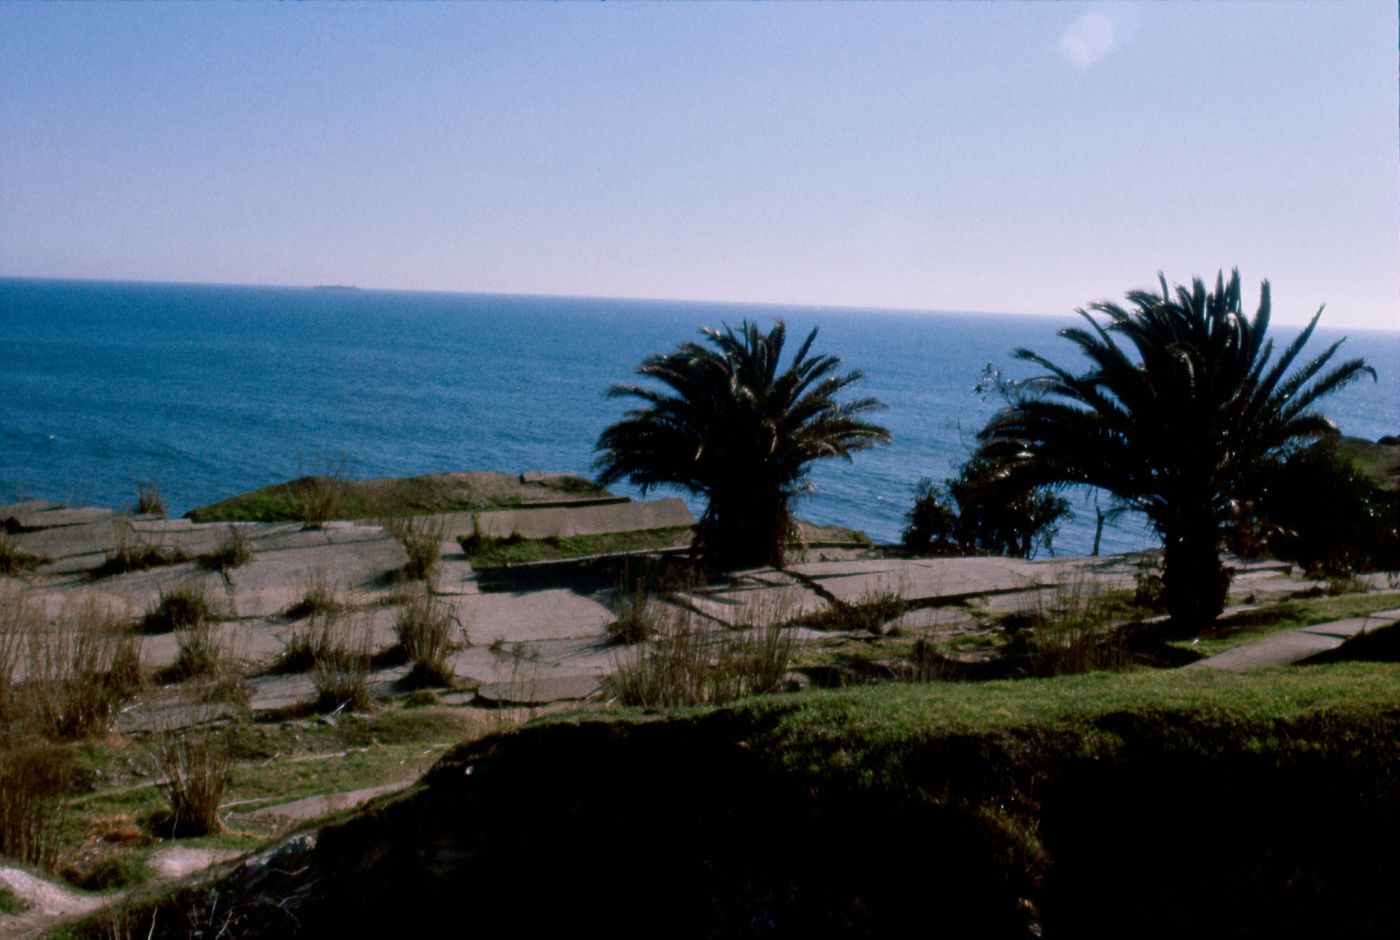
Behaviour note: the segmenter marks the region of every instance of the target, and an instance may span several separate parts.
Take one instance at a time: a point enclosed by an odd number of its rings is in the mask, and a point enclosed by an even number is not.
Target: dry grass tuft
[[[162,591],[159,602],[146,613],[141,622],[142,630],[150,635],[204,627],[217,619],[209,602],[205,587],[197,582],[189,582],[178,586],[168,593]]]
[[[318,708],[331,711],[367,709],[371,703],[369,692],[369,675],[373,654],[370,622],[365,618],[336,616],[330,619],[323,634],[323,646],[315,656],[312,668],[312,680],[318,695],[316,704]]]
[[[132,634],[127,623],[92,598],[66,606],[58,621],[28,633],[25,646],[25,680],[19,690],[23,710],[43,734],[60,738],[87,738],[107,731],[118,708],[136,695],[143,681],[137,638]]]
[[[1103,670],[1129,669],[1133,661],[1120,624],[1122,606],[1097,586],[1083,578],[1069,584],[1060,586],[1048,600],[1043,594],[1038,602],[1009,619],[1020,628],[1013,634],[1013,643],[1023,648],[1028,657],[1031,672],[1035,675],[1047,677]]]
[[[137,514],[154,516],[164,518],[166,514],[167,508],[161,492],[157,484],[151,481],[136,483],[136,500],[132,510]]]
[[[658,624],[653,638],[632,659],[620,662],[604,684],[621,703],[650,709],[722,703],[744,696],[778,690],[795,652],[795,643],[790,630],[777,621],[761,626],[737,630],[704,624],[687,612],[678,611]]]
[[[223,540],[213,551],[198,556],[197,562],[207,570],[224,572],[241,566],[252,560],[253,554],[250,541],[241,528],[230,525]]]
[[[349,491],[349,483],[347,475],[348,459],[341,457],[327,459],[324,475],[303,476],[289,484],[291,504],[296,517],[302,521],[305,529],[319,529],[339,514],[341,505]]]
[[[412,599],[400,609],[395,625],[398,642],[411,664],[411,670],[405,682],[415,686],[443,685],[451,686],[456,678],[446,660],[453,648],[453,619],[450,609],[427,596]]]
[[[60,833],[64,824],[65,797],[74,780],[75,770],[70,752],[59,744],[41,739],[29,738],[0,744],[0,854],[51,872],[57,867]]]
[[[106,554],[104,562],[94,570],[93,575],[99,578],[179,563],[188,560],[185,554],[177,550],[170,550],[145,540],[128,527],[123,529],[114,548]]]
[[[431,580],[436,571],[440,559],[441,545],[446,536],[446,521],[440,517],[420,516],[406,516],[386,519],[382,524],[385,531],[402,544],[409,557],[403,568],[404,577],[414,580]]]
[[[317,615],[327,615],[339,613],[344,607],[335,590],[330,584],[324,571],[318,569],[308,576],[303,597],[285,611],[289,619],[296,620]]]
[[[0,575],[19,575],[34,569],[48,561],[45,557],[25,552],[20,548],[18,536],[0,529]]]
[[[232,770],[233,754],[227,733],[207,720],[178,733],[163,729],[153,738],[151,757],[161,781],[159,785],[169,801],[169,816],[160,827],[170,835],[188,837],[215,834],[225,831],[218,812]]]

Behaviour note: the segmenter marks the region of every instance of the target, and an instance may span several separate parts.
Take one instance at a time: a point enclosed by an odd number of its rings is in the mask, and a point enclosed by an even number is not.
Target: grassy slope
[[[564,476],[526,485],[505,474],[481,473],[473,474],[432,474],[423,476],[347,482],[318,477],[327,484],[344,486],[334,518],[359,519],[460,511],[483,511],[514,507],[533,500],[607,496],[608,492],[582,477]],[[225,521],[290,521],[302,518],[296,490],[301,481],[290,481],[245,493],[189,512],[188,517],[198,522]]]
[[[1019,935],[1038,922],[1048,935],[1099,931],[1364,930],[1395,923],[1393,840],[1400,835],[1400,776],[1395,771],[1400,668],[1389,664],[1341,664],[1239,673],[1158,671],[974,684],[896,685],[755,699],[724,708],[655,715],[581,713],[468,745],[443,758],[415,792],[326,831],[308,863],[325,893],[292,912],[314,931],[424,928],[446,908],[470,910],[477,932],[745,933],[880,932],[987,932]],[[267,926],[249,905],[246,926]],[[197,889],[179,903],[201,904]]]

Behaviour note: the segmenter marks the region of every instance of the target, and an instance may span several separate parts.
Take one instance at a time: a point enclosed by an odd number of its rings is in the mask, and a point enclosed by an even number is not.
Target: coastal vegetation
[[[1183,628],[1206,624],[1221,612],[1230,579],[1219,554],[1228,524],[1248,496],[1256,467],[1304,439],[1319,437],[1334,426],[1312,406],[1330,393],[1373,371],[1364,360],[1352,359],[1327,370],[1340,341],[1294,371],[1289,371],[1316,329],[1322,309],[1274,363],[1268,331],[1271,313],[1270,285],[1263,281],[1257,311],[1251,319],[1242,309],[1239,273],[1234,270],[1227,283],[1221,274],[1210,292],[1199,278],[1172,291],[1160,277],[1160,294],[1139,290],[1128,292],[1129,308],[1105,301],[1089,307],[1106,318],[1106,325],[1081,308],[1087,326],[1061,332],[1089,362],[1089,370],[1078,375],[1027,349],[1017,350],[1017,357],[1045,369],[979,433],[979,456],[996,466],[1008,482],[1026,488],[1045,485],[1081,486],[1104,490],[1145,515],[1164,542],[1164,600],[1174,621]]]
[[[790,503],[800,494],[812,461],[832,457],[850,458],[856,452],[890,440],[888,430],[863,419],[884,406],[871,397],[839,402],[836,396],[862,379],[860,371],[838,374],[838,357],[810,355],[818,331],[813,329],[784,370],[779,372],[787,330],[780,319],[767,334],[747,320],[736,330],[703,330],[707,345],[688,341],[669,353],[651,356],[637,368],[637,374],[662,385],[664,391],[641,385],[619,385],[609,389],[609,396],[639,399],[643,403],[601,433],[597,446],[600,485],[626,480],[646,491],[657,486],[678,486],[704,498],[707,504],[695,534],[695,547],[713,568],[723,570],[764,565],[782,566],[794,529]]]

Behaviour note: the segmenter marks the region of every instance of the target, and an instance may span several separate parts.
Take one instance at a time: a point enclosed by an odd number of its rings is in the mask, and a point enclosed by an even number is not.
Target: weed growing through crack
[[[133,508],[134,513],[162,518],[166,516],[166,505],[158,485],[152,481],[145,481],[136,484],[136,498]]]
[[[25,738],[0,744],[0,855],[49,871],[56,869],[61,832],[65,822],[65,798],[71,788],[76,775],[72,756],[69,750],[56,743],[35,738]]]
[[[18,536],[0,529],[0,575],[19,575],[35,569],[49,560],[45,557],[26,552],[21,549]]]
[[[606,678],[605,687],[622,703],[651,709],[722,703],[744,696],[769,692],[778,689],[796,650],[792,632],[779,620],[735,630],[702,622],[690,612],[678,611],[660,623],[653,638],[630,658],[618,661],[613,673]]]
[[[1067,675],[1100,670],[1116,670],[1131,667],[1131,655],[1121,628],[1122,602],[1085,579],[1077,579],[1071,583],[1057,587],[1048,599],[1042,592],[1035,604],[1003,620],[1012,632],[1013,649],[1023,649],[1032,673],[1039,676]]]
[[[92,598],[67,605],[56,622],[29,633],[25,646],[25,681],[21,690],[25,710],[43,733],[56,738],[81,738],[105,732],[119,707],[134,697],[143,683],[138,643],[125,622]]]
[[[451,686],[456,678],[448,665],[448,657],[453,647],[454,620],[450,609],[430,596],[422,596],[410,600],[400,608],[395,624],[397,640],[412,668],[405,680],[406,684],[415,687],[444,685]]]
[[[162,591],[159,601],[146,613],[141,622],[142,630],[150,635],[202,627],[212,623],[216,618],[203,585],[196,582],[186,582],[168,592]]]
[[[103,563],[94,569],[93,576],[99,578],[180,563],[188,560],[186,555],[178,550],[168,549],[146,540],[128,526],[119,533],[117,542],[111,550],[107,552]]]
[[[367,709],[371,703],[369,691],[369,675],[373,652],[370,622],[362,617],[336,617],[331,618],[325,633],[324,646],[315,657],[312,667],[312,681],[317,693],[316,705],[319,709],[331,711]]]
[[[224,538],[216,548],[210,552],[199,555],[196,561],[207,570],[223,572],[240,567],[252,560],[253,554],[250,541],[242,528],[230,524]]]
[[[383,524],[385,531],[403,546],[408,557],[402,570],[405,577],[411,580],[431,581],[436,571],[440,558],[441,545],[446,535],[446,521],[440,517],[430,516],[408,516],[386,519]]]
[[[157,729],[150,748],[151,759],[160,780],[159,786],[169,801],[168,813],[156,827],[172,836],[188,837],[215,834],[225,831],[217,811],[231,775],[233,756],[227,732],[213,723],[212,716],[204,716],[204,720],[196,720],[191,726],[179,731],[168,728]]]
[[[289,484],[291,502],[295,516],[302,521],[304,529],[319,529],[336,517],[349,490],[349,481],[347,476],[348,460],[344,457],[326,459],[324,474],[303,476]]]
[[[305,583],[305,589],[302,597],[287,609],[286,615],[289,619],[296,620],[315,615],[336,614],[345,608],[323,570],[316,570],[309,574]]]

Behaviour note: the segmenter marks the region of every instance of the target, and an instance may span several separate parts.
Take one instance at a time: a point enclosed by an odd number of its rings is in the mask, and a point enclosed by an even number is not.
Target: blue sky
[[[264,5],[0,4],[0,275],[285,284],[344,283],[370,287],[1055,313],[1153,283],[1159,268],[1175,281],[1237,265],[1248,283],[1272,279],[1278,319],[1297,322],[1327,302],[1326,325],[1400,328],[1400,184],[1395,3],[1001,3]]]

